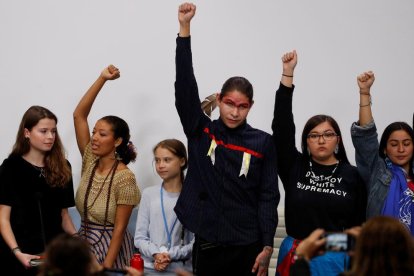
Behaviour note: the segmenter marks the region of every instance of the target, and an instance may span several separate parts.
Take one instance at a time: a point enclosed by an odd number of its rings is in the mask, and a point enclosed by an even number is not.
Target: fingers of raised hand
[[[120,72],[118,68],[111,64],[107,68],[107,70],[110,76],[108,76],[110,80],[111,79],[116,79],[120,77]]]
[[[191,3],[186,2],[186,3],[181,4],[179,7],[179,11],[185,13],[187,13],[195,10],[195,5]]]
[[[293,59],[294,59],[295,55],[295,52],[293,52],[295,51],[286,53],[282,56],[282,60],[284,63],[289,62]]]
[[[363,73],[359,75],[358,74],[357,80],[361,82],[365,82],[371,79],[375,79],[374,73],[372,71],[368,71]]]

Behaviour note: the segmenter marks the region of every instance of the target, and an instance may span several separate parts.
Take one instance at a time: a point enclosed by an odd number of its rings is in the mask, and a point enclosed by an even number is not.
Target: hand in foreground
[[[20,251],[19,251],[15,253],[15,255],[16,257],[25,268],[29,268],[31,267],[30,262],[31,259],[40,259],[41,257],[37,255],[27,254]]]
[[[120,72],[118,68],[113,65],[110,65],[104,69],[101,73],[101,77],[105,80],[114,80],[120,77]]]
[[[136,269],[132,267],[127,267],[125,268],[127,272],[127,276],[143,276],[144,274],[144,273],[139,271]]]
[[[274,249],[269,246],[265,246],[262,251],[257,257],[255,261],[255,263],[252,269],[252,273],[255,273],[257,270],[257,275],[260,276],[266,276],[267,274],[270,261],[273,250]]]
[[[324,244],[326,243],[326,239],[322,237],[324,233],[324,229],[316,229],[306,238],[300,242],[298,246],[295,251],[296,255],[300,255],[304,257],[308,261],[312,258],[317,255],[320,255],[324,253]]]
[[[346,233],[352,236],[356,239],[357,239],[361,231],[362,227],[360,226],[355,226],[351,228],[344,231]],[[350,250],[348,252],[349,255],[352,256],[354,255],[354,248],[350,248]],[[355,246],[354,244],[353,246]]]

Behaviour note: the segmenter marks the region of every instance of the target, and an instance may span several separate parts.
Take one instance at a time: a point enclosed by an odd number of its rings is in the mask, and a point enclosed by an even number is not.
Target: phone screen
[[[342,232],[337,232],[339,233],[327,233],[325,236],[326,240],[325,249],[328,251],[333,251],[344,252],[348,251],[353,250],[355,242],[355,240],[353,236],[347,234]]]

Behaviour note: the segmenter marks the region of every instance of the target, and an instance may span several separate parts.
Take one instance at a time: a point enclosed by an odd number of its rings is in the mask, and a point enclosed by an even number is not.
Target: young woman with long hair
[[[30,266],[30,260],[41,258],[37,255],[44,253],[46,244],[59,234],[65,231],[70,234],[77,233],[68,212],[68,208],[74,205],[73,185],[70,164],[65,158],[65,153],[57,129],[57,117],[49,110],[40,106],[32,106],[24,114],[19,127],[12,152],[4,161],[0,168],[0,258],[2,262],[1,272],[5,275],[36,275],[36,270]]]
[[[401,221],[409,230],[414,236],[414,172],[413,168],[414,160],[414,133],[412,128],[405,122],[393,122],[386,127],[381,137],[380,142],[378,142],[378,135],[371,108],[371,87],[375,79],[374,73],[370,71],[360,74],[357,79],[360,92],[359,120],[352,125],[351,129],[351,133],[355,150],[357,167],[368,186],[367,218],[378,215],[386,215],[394,217]]]
[[[123,268],[128,265],[134,250],[132,235],[126,230],[132,210],[139,203],[140,194],[134,174],[127,166],[130,162],[135,160],[137,154],[135,148],[130,140],[130,133],[128,125],[124,120],[116,116],[106,116],[98,120],[93,129],[91,137],[89,130],[88,116],[97,95],[108,80],[113,80],[121,76],[119,71],[115,66],[111,65],[104,69],[98,78],[81,99],[73,113],[77,142],[82,158],[82,168],[81,181],[76,194],[76,205],[82,219],[79,234],[87,239],[100,264],[107,268]]]

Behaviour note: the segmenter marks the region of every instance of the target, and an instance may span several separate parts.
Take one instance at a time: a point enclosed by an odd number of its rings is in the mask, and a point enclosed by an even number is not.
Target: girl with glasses
[[[366,197],[365,186],[356,168],[349,163],[342,140],[341,132],[337,123],[333,118],[327,115],[317,115],[310,118],[305,125],[302,134],[302,151],[297,150],[295,142],[295,126],[292,113],[293,81],[294,70],[297,63],[297,52],[293,51],[285,54],[282,58],[283,72],[279,89],[276,94],[274,117],[272,125],[273,134],[278,154],[278,172],[285,190],[285,211],[286,229],[288,236],[282,243],[279,253],[277,269],[277,275],[289,275],[289,266],[292,262],[295,247],[315,229],[322,228],[326,231],[342,231],[362,223],[365,219],[365,207]],[[345,270],[348,263],[348,259],[345,253],[329,253],[312,260],[311,265],[312,275],[336,275]]]

